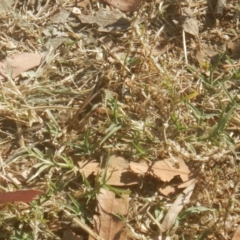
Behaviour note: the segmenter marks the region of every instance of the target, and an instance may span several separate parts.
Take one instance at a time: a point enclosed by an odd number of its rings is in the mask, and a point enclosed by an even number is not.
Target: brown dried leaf
[[[227,43],[227,48],[231,55],[231,57],[235,58],[238,57],[239,59],[240,53],[240,38],[239,36],[232,39],[232,40]]]
[[[105,2],[114,7],[117,8],[122,11],[127,12],[132,12],[136,11],[138,7],[142,0],[104,0]]]
[[[129,162],[124,159],[125,158],[115,156],[111,156],[109,159],[109,163],[106,176],[107,184],[114,186],[127,186],[131,185],[138,184],[139,180],[137,176],[131,171],[129,169]],[[101,169],[99,164],[94,160],[90,160],[92,161],[85,161],[81,162],[81,161],[78,162],[79,166],[79,170],[82,174],[82,171],[86,177],[88,177],[92,174],[96,175],[100,173],[101,175],[105,169]]]
[[[43,193],[42,191],[38,190],[17,190],[19,191],[9,192],[0,192],[0,203],[15,202],[15,201],[19,202],[23,202],[27,203],[31,201],[37,196]]]
[[[169,196],[171,194],[175,193],[175,188],[172,186],[168,186],[164,187],[160,187],[159,189],[159,192],[165,196]]]
[[[179,175],[181,177],[182,181],[187,181],[189,178],[190,171],[188,167],[185,163],[181,158],[176,158],[175,156],[175,160],[173,161],[172,158],[168,158],[160,161],[154,162],[154,164],[150,167],[145,163],[139,163],[131,162],[130,165],[130,169],[134,172],[140,174],[144,174],[148,172],[161,179],[162,181],[167,182],[171,181],[174,177]],[[174,162],[174,161],[177,161],[178,162]]]
[[[142,175],[146,174],[149,170],[150,168],[146,162],[136,163],[138,162],[130,162],[130,168],[134,173]]]
[[[80,173],[84,173],[85,177],[89,177],[92,174],[97,175],[98,172],[100,172],[99,163],[94,160],[86,160],[84,161],[79,161],[78,163],[80,170],[79,168]]]
[[[190,48],[194,51],[191,51],[191,55],[193,59],[196,59],[199,64],[202,65],[204,62],[206,55],[204,46],[201,46],[200,41],[196,41],[192,39],[191,38]]]
[[[94,216],[94,228],[95,228],[98,235],[102,238],[106,240],[111,240],[115,239],[119,240],[123,240],[127,239],[127,233],[124,228],[125,226],[123,222],[118,218],[117,219],[116,215],[122,216],[126,216],[128,213],[129,201],[129,197],[128,195],[124,195],[123,194],[121,198],[115,198],[115,194],[112,192],[101,188],[100,192],[97,197],[98,204],[96,208],[96,210],[99,214]],[[91,237],[89,237],[89,240],[90,240],[94,239]]]
[[[112,49],[115,45],[111,37],[109,36],[102,36],[104,37],[100,37],[98,40],[107,47],[107,48]]]
[[[77,7],[79,7],[86,8],[90,1],[91,0],[79,0],[81,1],[77,3]]]
[[[43,56],[43,54],[31,53],[21,53],[7,58],[2,62],[0,62],[0,80],[3,80],[9,73],[12,78],[13,78],[28,70],[33,68],[39,65]]]
[[[116,32],[123,31],[127,30],[130,26],[130,20],[126,17],[124,13],[119,12],[118,10],[114,10],[110,11],[105,9],[99,9],[95,16],[80,15],[78,16],[82,23],[95,24],[99,25],[98,31],[103,32]]]
[[[57,38],[52,38],[47,41],[44,46],[45,46],[46,49],[51,49],[51,47],[52,47],[54,51],[62,44],[68,39],[65,37],[55,37]]]
[[[188,167],[185,163],[181,158],[175,158],[175,160],[173,161],[173,160],[172,158],[168,158],[162,161],[158,161],[154,163],[151,169],[155,175],[163,181],[169,181],[173,179],[174,177],[179,175],[183,181],[187,181],[189,178],[190,171]],[[177,161],[178,162],[174,162],[176,159]]]
[[[198,23],[197,19],[193,18],[186,18],[183,24],[183,30],[188,33],[196,37],[197,38],[199,38],[199,30]]]
[[[61,23],[66,23],[69,16],[70,16],[71,12],[63,8],[60,8],[58,12],[55,14],[53,16],[50,21],[50,23],[54,24]]]
[[[180,194],[175,201],[171,206],[168,211],[168,212],[164,218],[163,223],[162,221],[161,227],[162,231],[168,231],[173,225],[179,213],[182,209],[184,206],[184,205],[188,203],[195,187],[196,181],[196,180],[184,190],[183,193]]]
[[[234,234],[233,238],[231,239],[234,240],[239,240],[240,238],[240,227],[239,225],[235,233]]]
[[[107,184],[114,186],[126,186],[131,185],[138,184],[139,180],[137,176],[131,171],[129,169],[129,162],[124,159],[125,158],[115,156],[111,156],[109,159],[109,166],[107,171],[107,175],[106,180],[107,178]]]
[[[200,65],[201,64],[204,62],[204,55],[202,51],[197,50],[195,54],[196,59]]]

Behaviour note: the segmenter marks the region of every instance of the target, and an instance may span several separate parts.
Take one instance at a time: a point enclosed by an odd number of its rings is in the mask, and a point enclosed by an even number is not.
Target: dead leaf
[[[63,8],[59,8],[61,9],[54,15],[53,16],[50,21],[51,24],[66,23],[69,16],[70,16],[71,12]]]
[[[109,36],[102,36],[104,37],[100,37],[98,40],[107,47],[107,48],[112,49],[115,45],[111,37]]]
[[[146,162],[136,163],[138,162],[130,162],[130,169],[134,172],[138,174],[142,175],[146,174],[149,170],[150,168]]]
[[[3,62],[0,62],[0,80],[3,80],[9,73],[12,78],[13,78],[28,70],[33,68],[39,65],[41,62],[43,55],[44,54],[30,53],[21,53],[11,57],[7,57]]]
[[[234,240],[239,240],[240,238],[240,227],[239,225],[235,233],[234,234],[233,238],[231,239]]]
[[[152,166],[151,167],[149,166],[145,163],[141,163],[131,162],[130,165],[130,169],[134,172],[140,174],[146,174],[147,172],[152,175],[157,177],[162,180],[162,181],[167,182],[171,181],[174,177],[179,175],[181,177],[182,181],[187,181],[189,178],[190,171],[188,167],[185,163],[181,158],[176,158],[175,156],[175,159],[169,158],[159,161],[154,162]]]
[[[19,191],[9,192],[0,192],[0,203],[15,202],[15,201],[19,202],[23,202],[27,203],[31,201],[37,196],[43,193],[42,191],[38,190],[17,190]]]
[[[137,176],[131,171],[129,169],[129,162],[124,159],[125,158],[115,156],[111,156],[109,159],[109,166],[107,170],[107,175],[106,180],[107,178],[107,184],[114,186],[126,186],[131,185],[138,184],[139,181]]]
[[[99,25],[98,31],[103,32],[116,32],[123,31],[127,30],[130,26],[130,20],[126,17],[124,13],[119,12],[118,10],[114,10],[110,11],[105,9],[99,9],[95,16],[81,15],[78,16],[82,23],[95,24]]]
[[[172,194],[176,193],[176,190],[182,189],[187,187],[192,184],[192,183],[196,181],[196,180],[197,179],[193,178],[187,181],[183,182],[176,186],[176,181],[173,183],[172,181],[166,184],[159,183],[159,187],[158,188],[159,192],[165,196],[168,196]]]
[[[171,206],[168,211],[168,212],[164,218],[163,223],[162,221],[161,227],[163,232],[168,231],[173,225],[179,213],[182,209],[184,206],[184,205],[188,203],[195,187],[195,185],[197,181],[196,180],[184,190],[183,193],[180,194],[175,201]]]
[[[124,195],[120,198],[116,198],[114,193],[105,189],[100,189],[100,193],[97,195],[97,199],[98,203],[96,209],[99,214],[94,216],[94,227],[98,235],[102,238],[106,240],[127,240],[127,233],[124,228],[125,226],[123,222],[116,215],[125,217],[128,213],[129,201],[129,195]],[[93,240],[93,238],[89,236],[89,240]]]
[[[139,180],[137,176],[131,171],[129,169],[129,162],[124,159],[125,158],[114,156],[114,155],[109,158],[109,163],[107,171],[106,179],[107,181],[106,183],[113,186],[127,186],[131,185],[138,184]],[[87,177],[88,177],[92,174],[96,175],[99,174],[103,175],[102,174],[104,170],[105,169],[100,169],[100,165],[95,161],[97,160],[93,160],[89,161],[85,161],[81,162],[81,161],[78,162],[79,166],[79,171],[85,175]]]
[[[89,3],[89,0],[81,0],[81,1],[77,3],[78,8],[79,7],[86,8]]]
[[[227,48],[230,53],[232,58],[239,58],[240,56],[240,37],[238,36],[237,36],[227,43]]]
[[[197,50],[195,53],[196,60],[197,60],[199,64],[203,64],[204,60],[204,55],[202,51]]]
[[[66,37],[55,37],[57,38],[52,38],[47,41],[44,46],[46,49],[51,49],[52,46],[53,50],[54,52],[60,45],[64,43],[67,39]]]
[[[79,168],[80,173],[84,173],[85,177],[89,178],[88,177],[92,174],[97,175],[97,174],[100,170],[99,165],[99,163],[95,161],[97,160],[87,160],[83,161],[79,161],[78,163],[80,170]]]
[[[171,194],[175,193],[175,188],[174,187],[169,185],[169,186],[164,187],[160,187],[159,190],[159,192],[165,196],[169,196]]]
[[[122,11],[127,12],[132,12],[136,11],[142,0],[104,0],[105,2],[114,7],[117,8]]]
[[[196,37],[197,38],[199,38],[199,30],[198,23],[197,19],[193,18],[186,18],[183,24],[183,30],[188,33]]]

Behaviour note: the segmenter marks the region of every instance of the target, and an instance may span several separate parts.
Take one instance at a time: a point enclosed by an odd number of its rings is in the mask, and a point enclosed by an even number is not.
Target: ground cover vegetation
[[[239,97],[240,65],[240,31],[239,26],[240,6],[237,0],[221,1],[179,1],[175,0],[121,1],[28,0],[8,1],[1,0],[0,5],[0,84],[0,129],[1,193],[13,192],[19,195],[0,195],[1,208],[0,215],[0,239],[55,239],[182,239],[237,239],[239,219],[239,184],[240,178],[239,155],[240,142],[239,137],[240,116]],[[36,199],[23,199],[29,193],[40,194]]]

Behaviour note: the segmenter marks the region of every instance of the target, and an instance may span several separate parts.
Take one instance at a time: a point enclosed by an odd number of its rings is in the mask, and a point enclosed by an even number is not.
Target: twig
[[[185,32],[183,29],[182,33],[183,39],[183,47],[184,51],[185,63],[188,64],[187,51],[186,40],[185,36]]]

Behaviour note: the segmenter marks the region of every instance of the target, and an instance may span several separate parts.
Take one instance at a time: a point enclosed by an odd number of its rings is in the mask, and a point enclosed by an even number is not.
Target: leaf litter
[[[189,177],[191,172],[187,166],[181,158],[172,157],[159,161],[154,162],[151,166],[143,162],[143,163],[129,162],[121,157],[113,156],[109,157],[106,172],[106,184],[113,186],[126,186],[138,184],[140,180],[136,174],[141,175],[150,174],[155,177],[164,182],[169,182],[175,178],[173,177],[180,176],[183,183],[179,183],[179,188],[183,188],[187,187],[177,199],[170,209],[168,214],[167,214],[162,227],[165,231],[171,228],[177,216],[180,211],[190,198],[189,191],[192,191],[195,185],[196,179],[189,179]],[[119,229],[112,226],[113,216],[109,216],[111,211],[113,215],[112,209],[111,209],[117,200],[116,204],[127,204],[126,199],[119,200],[115,199],[115,193],[102,189],[101,190],[97,198],[99,205],[96,210],[99,214],[94,217],[95,221],[95,227],[99,236],[105,239],[117,239],[113,236],[119,235]],[[87,177],[93,174],[96,176],[102,177],[104,172],[104,168],[100,168],[100,164],[93,160],[91,161],[79,161],[79,171]],[[175,193],[176,189],[170,183],[168,186],[160,188],[161,193],[166,196]],[[123,215],[127,213],[124,211],[119,213]],[[180,201],[182,203],[181,208],[179,205]],[[124,239],[125,235],[124,236],[118,239]],[[104,207],[102,206],[103,202],[105,203]],[[110,209],[106,209],[108,205]],[[124,226],[122,224],[120,229]]]
[[[106,184],[114,186],[125,186],[134,185],[139,183],[139,179],[138,178],[129,168],[129,162],[123,158],[115,156],[111,156],[108,161],[107,171],[106,178]],[[85,173],[83,174],[87,177],[92,174],[97,175],[102,175],[104,171],[104,168],[100,168],[100,164],[98,163],[94,160],[90,161],[78,162],[80,169],[79,168],[80,173]]]
[[[129,202],[129,196],[123,193],[120,198],[116,198],[115,193],[111,191],[101,188],[99,193],[97,196],[97,201],[96,212],[99,214],[94,216],[94,227],[97,233],[102,239],[107,240],[112,240],[114,239],[123,240],[127,239],[127,233],[123,219],[127,217],[128,212]],[[95,238],[90,237],[89,240],[93,240]]]
[[[96,24],[99,26],[98,31],[101,32],[113,32],[126,31],[130,26],[130,22],[129,18],[127,18],[125,14],[117,10],[107,10],[102,8],[98,10],[94,16],[84,15],[82,14],[77,16],[81,20],[81,22],[91,24]]]
[[[151,166],[144,162],[140,163],[132,162],[130,163],[130,167],[133,172],[137,173],[142,175],[147,173],[152,175],[158,178],[164,182],[168,182],[172,180],[175,176],[180,176],[183,182],[189,180],[190,171],[188,167],[185,163],[181,158],[173,157],[175,158],[166,158],[166,159],[154,162]]]
[[[142,0],[104,0],[105,2],[114,7],[117,8],[122,11],[127,12],[133,12],[137,10]]]
[[[183,26],[183,30],[188,33],[194,36],[198,39],[199,37],[199,32],[198,23],[197,19],[193,18],[186,18],[184,21]]]
[[[0,192],[0,203],[17,202],[23,202],[27,203],[31,201],[37,196],[43,193],[42,191],[38,190],[17,190],[19,191],[9,192]]]
[[[33,53],[29,53],[25,52],[25,53],[16,54],[16,55],[9,57],[7,57],[4,61],[0,62],[0,80],[2,80],[8,76],[12,78],[14,78],[18,76],[22,73],[26,71],[35,67],[39,66],[44,56],[43,54]]]
[[[159,179],[164,182],[170,182],[174,177],[179,176],[183,183],[184,181],[187,187],[190,184],[186,183],[190,180],[191,172],[188,167],[185,163],[181,158],[169,158],[159,161],[154,162],[151,166],[144,162],[139,163],[125,160],[124,158],[115,156],[110,156],[107,168],[106,183],[113,186],[124,186],[137,184],[139,183],[139,179],[136,174],[142,175],[149,174]],[[78,161],[80,173],[84,173],[85,177],[89,177],[91,174],[98,175],[103,173],[104,167],[100,169],[100,165],[96,160],[84,161]],[[180,188],[184,188],[184,185]]]
[[[233,236],[232,240],[239,240],[240,238],[240,227],[239,225],[236,231]]]

